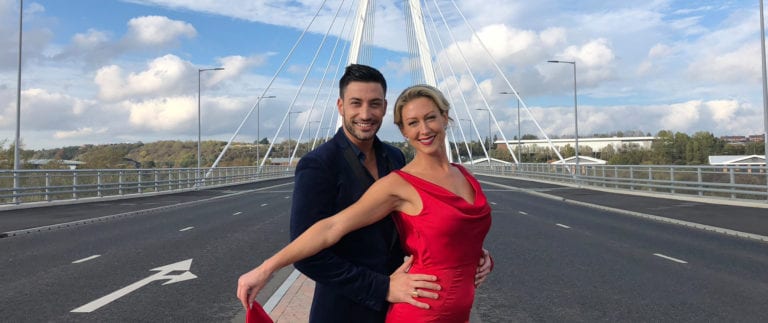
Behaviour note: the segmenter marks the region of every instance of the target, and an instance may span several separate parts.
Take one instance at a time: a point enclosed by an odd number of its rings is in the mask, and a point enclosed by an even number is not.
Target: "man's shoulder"
[[[316,159],[325,160],[336,158],[344,148],[336,141],[336,140],[332,139],[320,145],[306,154],[302,159],[307,158],[310,160]]]

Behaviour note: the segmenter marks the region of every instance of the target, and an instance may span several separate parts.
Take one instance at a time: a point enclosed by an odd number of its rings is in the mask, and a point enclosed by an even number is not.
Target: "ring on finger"
[[[415,287],[411,292],[412,297],[418,297],[418,291]]]

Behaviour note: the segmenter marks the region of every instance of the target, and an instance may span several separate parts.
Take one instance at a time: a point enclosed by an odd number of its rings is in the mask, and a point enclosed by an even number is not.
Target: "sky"
[[[308,133],[333,131],[339,67],[346,66],[350,11],[358,4],[341,0],[216,1],[206,0],[26,0],[23,7],[20,127],[22,148],[38,149],[95,144],[150,142],[161,140],[198,140],[198,93],[202,140],[253,142],[258,137],[281,141],[290,136],[295,140],[303,127]],[[579,136],[631,130],[654,134],[661,130],[689,133],[705,131],[718,135],[763,135],[759,2],[718,0],[580,1],[551,0],[529,1],[490,0],[440,1],[423,1],[426,28],[436,30],[429,36],[438,84],[454,102],[454,122],[484,136],[490,129],[499,138],[498,127],[509,140],[518,134],[517,97],[499,93],[517,91],[521,98],[520,133],[566,137],[574,135],[574,65],[547,63],[551,60],[575,61]],[[390,109],[400,91],[418,80],[411,78],[402,1],[377,0],[371,45],[364,62],[380,69],[387,78]],[[0,143],[6,148],[14,142],[16,129],[19,23],[19,0],[0,0]],[[388,112],[380,134],[383,140],[403,141]],[[335,52],[339,59],[331,56],[332,44],[342,44]],[[224,70],[198,71],[219,66]],[[317,49],[323,39],[328,45]]]

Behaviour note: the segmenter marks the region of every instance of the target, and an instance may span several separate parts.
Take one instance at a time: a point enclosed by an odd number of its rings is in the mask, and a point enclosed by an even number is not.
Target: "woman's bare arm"
[[[276,254],[263,262],[259,267],[241,276],[238,282],[238,297],[246,308],[248,308],[258,292],[266,283],[272,273],[290,264],[315,254],[320,251],[333,245],[345,235],[352,231],[377,222],[393,211],[399,209],[404,201],[402,192],[402,179],[392,175],[386,176],[375,182],[357,202],[333,216],[317,222]]]

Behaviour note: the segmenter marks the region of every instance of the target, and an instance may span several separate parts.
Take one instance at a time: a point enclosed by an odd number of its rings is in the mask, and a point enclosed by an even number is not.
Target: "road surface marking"
[[[187,231],[192,229],[195,227],[190,227],[192,226],[188,227],[178,230],[181,232]]]
[[[492,202],[490,202],[491,205],[495,205],[498,203]]]
[[[529,214],[523,211],[518,211],[518,213],[523,215],[527,215]]]
[[[100,255],[94,255],[81,259],[71,262],[74,264],[85,262],[96,258],[100,257]]]
[[[665,259],[680,263],[685,264],[687,264],[687,262],[682,260],[667,256],[662,254],[656,253],[654,253],[654,255]]]
[[[260,206],[262,207],[266,206],[269,204],[265,203]]]
[[[287,292],[288,290],[301,274],[300,272],[294,269],[289,276],[273,294],[265,304],[264,303],[263,309],[268,313],[272,311]]]
[[[166,285],[196,278],[198,277],[189,271],[191,267],[192,259],[188,259],[183,261],[155,268],[151,270],[157,272],[145,278],[82,306],[72,310],[71,312],[80,313],[90,313],[105,305],[138,289],[156,280],[169,280],[161,285]],[[172,275],[169,273],[182,271],[182,273]]]
[[[237,216],[235,215],[239,215],[243,213],[241,212],[237,212],[233,214],[233,215]]]
[[[569,229],[572,228],[566,225],[560,224],[559,223],[557,224],[556,225],[563,228]]]

